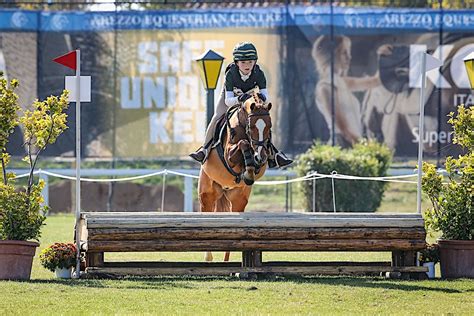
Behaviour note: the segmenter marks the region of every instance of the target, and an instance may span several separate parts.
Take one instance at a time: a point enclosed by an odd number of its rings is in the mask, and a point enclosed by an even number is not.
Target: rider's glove
[[[244,93],[239,96],[238,97],[238,101],[242,103],[246,101],[249,97],[250,99],[250,95],[249,95],[245,93]]]
[[[266,101],[266,96],[265,95],[261,93],[257,93],[258,97],[264,102]]]

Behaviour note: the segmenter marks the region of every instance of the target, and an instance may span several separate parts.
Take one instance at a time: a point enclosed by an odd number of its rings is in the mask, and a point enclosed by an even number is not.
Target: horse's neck
[[[229,122],[230,125],[229,128],[235,128],[239,126],[240,126],[244,127],[246,123],[247,115],[244,109],[241,108],[238,110],[230,117]]]

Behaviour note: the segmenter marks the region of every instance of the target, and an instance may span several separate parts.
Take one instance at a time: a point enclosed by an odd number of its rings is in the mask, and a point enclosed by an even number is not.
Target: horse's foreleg
[[[198,186],[198,196],[200,204],[200,212],[210,212],[214,211],[215,205],[217,200],[223,192],[219,192],[214,185],[214,182],[210,178],[205,172],[201,170]]]
[[[249,186],[253,184],[255,180],[255,163],[253,155],[252,155],[250,143],[246,140],[241,140],[238,144],[238,146],[243,155],[245,168],[245,171],[243,175],[243,179],[245,183],[245,184],[250,185]]]
[[[200,209],[201,212],[213,212],[217,201],[222,195],[222,190],[219,190],[217,186],[203,170],[201,170],[198,186]],[[208,251],[205,255],[205,261],[209,262],[213,260],[212,252]]]
[[[251,186],[245,186],[243,187],[235,188],[226,192],[225,194],[227,198],[231,203],[232,206],[231,211],[234,212],[244,212],[245,208],[248,203],[249,198],[252,188]],[[224,262],[228,262],[230,257],[230,252],[225,252],[224,258]]]

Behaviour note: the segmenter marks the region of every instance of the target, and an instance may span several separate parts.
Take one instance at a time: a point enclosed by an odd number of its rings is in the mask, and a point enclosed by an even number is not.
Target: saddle
[[[241,105],[237,104],[232,106],[227,109],[226,113],[219,118],[217,123],[216,128],[212,142],[211,148],[215,148],[221,161],[231,175],[232,174],[235,178],[235,182],[239,184],[242,179],[242,175],[234,171],[227,162],[225,158],[224,141],[224,136],[227,130],[227,127],[230,126],[230,119],[239,109]],[[233,137],[232,133],[235,131],[231,128],[229,137]]]

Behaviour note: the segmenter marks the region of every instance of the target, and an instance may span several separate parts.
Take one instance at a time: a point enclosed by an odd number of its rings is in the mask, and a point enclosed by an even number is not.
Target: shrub
[[[69,268],[75,266],[76,262],[77,254],[77,249],[75,245],[71,243],[55,243],[50,246],[44,249],[41,253],[39,257],[41,263],[43,267],[53,272],[58,268]]]
[[[452,157],[448,157],[445,164],[448,183],[443,185],[443,176],[438,174],[434,165],[427,163],[423,163],[423,170],[422,187],[432,203],[433,207],[425,213],[425,221],[427,230],[443,232],[441,238],[449,240],[474,240],[474,155],[473,151],[474,147],[474,107],[466,108],[462,105],[458,107],[457,117],[453,112],[449,114],[450,119],[447,121],[453,126],[454,132],[453,143],[461,145],[465,151],[465,155],[461,155],[456,159]]]
[[[39,157],[48,144],[54,143],[59,135],[67,128],[65,111],[68,105],[68,94],[65,90],[60,97],[50,96],[44,101],[35,101],[32,106],[32,110],[24,110],[20,118],[17,113],[21,112],[15,90],[19,85],[18,81],[14,79],[8,82],[0,72],[0,199],[0,240],[39,240],[41,228],[44,222],[48,208],[42,205],[43,201],[41,194],[44,184],[43,180],[35,183],[34,176],[34,171]],[[6,151],[8,140],[15,127],[20,124],[23,128],[26,157],[22,160],[28,163],[30,169],[26,187],[15,188],[14,173],[7,173],[7,166],[10,161],[10,156]]]
[[[330,174],[333,170],[340,174],[371,177],[378,176],[385,176],[392,158],[392,152],[388,147],[374,141],[363,140],[351,149],[345,149],[316,143],[305,153],[299,157],[296,169],[299,176],[304,176],[311,172],[316,171],[322,174]],[[386,187],[386,182],[353,180],[335,180],[336,210],[342,212],[374,212],[380,206],[384,191]],[[316,211],[329,212],[333,210],[332,179],[317,179],[316,184]],[[313,181],[305,181],[299,185],[305,196],[304,202],[306,210],[312,211],[313,205]]]
[[[425,263],[429,262],[438,263],[440,259],[439,247],[438,244],[428,244],[425,249],[421,250],[419,259],[420,263]]]

